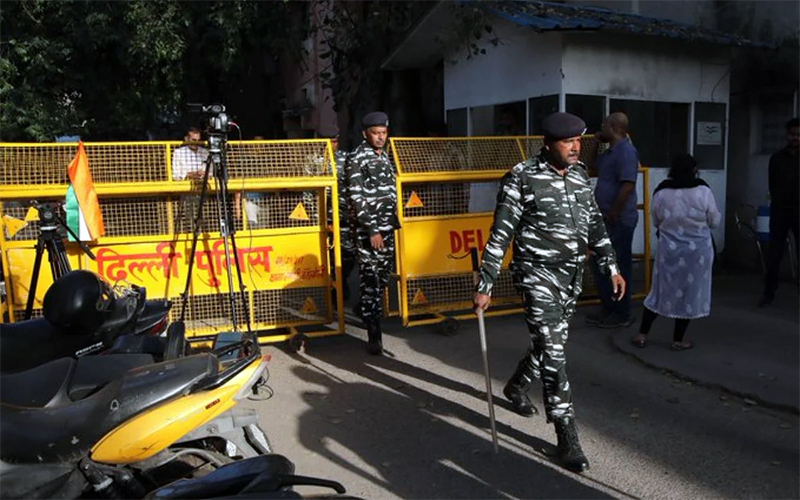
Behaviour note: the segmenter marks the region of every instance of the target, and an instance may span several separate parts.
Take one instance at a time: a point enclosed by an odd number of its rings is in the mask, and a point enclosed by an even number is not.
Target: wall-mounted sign
[[[699,122],[697,124],[697,136],[696,145],[705,146],[718,146],[722,145],[722,123],[718,122]]]

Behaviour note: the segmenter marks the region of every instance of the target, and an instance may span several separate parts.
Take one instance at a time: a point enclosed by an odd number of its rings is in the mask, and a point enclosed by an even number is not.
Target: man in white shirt
[[[206,160],[209,154],[207,149],[198,145],[201,141],[201,133],[199,129],[192,127],[188,131],[184,138],[184,144],[173,152],[172,165],[172,174],[174,180],[201,180],[205,172]]]

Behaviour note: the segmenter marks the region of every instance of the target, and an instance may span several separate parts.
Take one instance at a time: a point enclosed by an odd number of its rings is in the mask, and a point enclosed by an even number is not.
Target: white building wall
[[[564,53],[562,66],[564,74],[563,88],[565,93],[606,95],[619,98],[688,103],[695,101],[710,102],[728,102],[729,90],[729,51],[725,49],[675,43],[661,38],[612,36],[601,34],[576,34],[564,37]]]
[[[501,42],[497,47],[485,43],[486,55],[480,55],[467,60],[465,54],[456,54],[444,59],[444,101],[446,110],[475,106],[498,104],[522,100],[543,95],[559,93],[561,84],[560,66],[561,58],[561,35],[554,33],[538,35],[530,30],[505,21],[498,21],[493,26]]]
[[[564,37],[564,53],[562,66],[564,74],[563,89],[565,94],[605,95],[612,98],[685,103],[700,102],[716,102],[729,104],[729,57],[727,49],[678,43],[667,40],[636,37],[611,36],[603,34],[575,34]],[[725,214],[727,175],[722,164],[722,170],[703,170],[700,176],[709,183],[721,212]],[[650,195],[667,174],[667,168],[650,168]],[[634,238],[634,253],[643,251],[643,222],[641,219]],[[718,251],[724,249],[725,229],[724,224],[713,231]],[[655,232],[651,232],[651,248],[657,252]],[[631,123],[632,132],[636,131],[636,123]],[[640,201],[643,194],[639,191]]]

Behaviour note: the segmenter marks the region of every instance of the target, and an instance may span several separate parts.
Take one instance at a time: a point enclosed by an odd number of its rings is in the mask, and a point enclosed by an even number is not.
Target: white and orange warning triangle
[[[412,300],[412,305],[423,305],[428,304],[428,301],[421,289],[417,289]]]
[[[405,208],[417,208],[425,206],[422,201],[419,197],[415,191],[412,191]]]
[[[303,306],[300,312],[305,314],[309,314],[318,312],[317,307],[312,297],[307,297]]]
[[[309,220],[309,217],[304,206],[302,202],[300,202],[291,213],[289,216],[290,219],[299,220]]]

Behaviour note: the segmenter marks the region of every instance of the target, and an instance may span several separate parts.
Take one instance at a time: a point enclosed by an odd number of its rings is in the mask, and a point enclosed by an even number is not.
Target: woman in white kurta
[[[639,334],[631,340],[637,347],[645,347],[647,335],[653,322],[659,315],[675,319],[672,349],[679,350],[691,348],[693,344],[683,339],[690,320],[708,316],[710,311],[714,249],[711,231],[720,223],[721,215],[717,208],[712,192],[706,183],[697,177],[696,161],[689,155],[679,155],[672,163],[668,179],[659,185],[654,194],[651,209],[653,223],[658,239],[657,254],[651,288],[644,302],[644,312]]]

